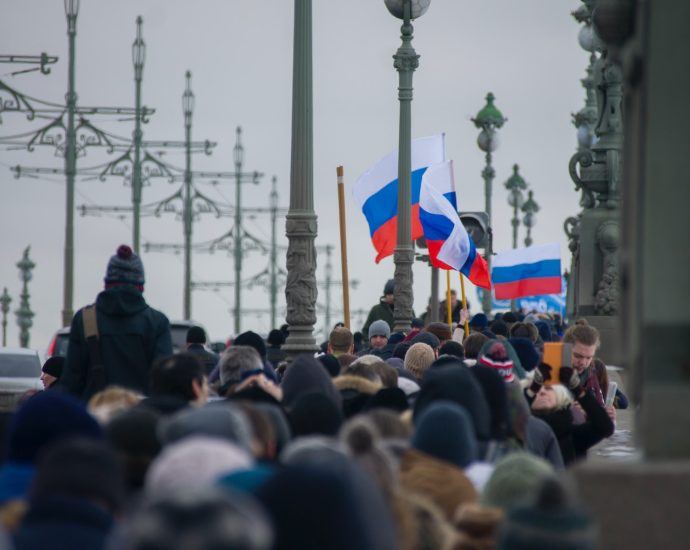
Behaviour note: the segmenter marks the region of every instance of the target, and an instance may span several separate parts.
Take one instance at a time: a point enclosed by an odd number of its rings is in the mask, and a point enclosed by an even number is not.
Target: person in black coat
[[[588,449],[607,437],[614,433],[614,424],[605,408],[600,405],[593,395],[582,386],[577,372],[571,367],[561,367],[559,375],[560,384],[543,385],[545,381],[549,380],[551,367],[543,363],[535,372],[533,381],[529,388],[525,388],[525,394],[534,415],[543,420],[551,427],[558,440],[565,466],[586,457]]]

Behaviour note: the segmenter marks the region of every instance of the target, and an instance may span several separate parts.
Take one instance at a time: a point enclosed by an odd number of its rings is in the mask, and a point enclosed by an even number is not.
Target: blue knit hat
[[[106,285],[121,284],[128,284],[136,286],[142,286],[145,282],[144,269],[143,264],[139,256],[135,254],[129,246],[125,245],[120,245],[115,254],[110,259],[107,266],[106,275],[104,279]]]
[[[487,316],[483,313],[476,313],[469,322],[469,326],[474,329],[479,330],[483,329],[488,327],[488,320]]]

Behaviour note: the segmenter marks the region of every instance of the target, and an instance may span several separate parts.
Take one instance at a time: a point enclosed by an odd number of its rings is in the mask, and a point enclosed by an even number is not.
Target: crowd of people
[[[238,335],[219,356],[208,350],[203,328],[189,329],[186,350],[173,354],[166,316],[147,305],[143,297],[144,273],[140,259],[125,245],[108,262],[104,289],[93,306],[74,315],[66,359],[53,358],[44,365],[46,390],[25,397],[6,429],[0,479],[0,548],[161,549],[478,549],[597,548],[597,524],[579,503],[563,472],[587,456],[587,450],[614,432],[617,407],[628,406],[623,392],[610,392],[605,366],[595,355],[600,342],[597,330],[583,321],[566,327],[553,317],[508,312],[490,319],[480,312],[470,318],[468,335],[461,323],[467,312],[458,311],[454,324],[416,319],[408,333],[393,331],[393,283],[389,280],[358,341],[353,332],[339,322],[317,353],[289,357],[282,349],[286,328],[272,330],[266,340],[251,330]],[[569,357],[559,366],[544,362],[544,345],[561,341]]]

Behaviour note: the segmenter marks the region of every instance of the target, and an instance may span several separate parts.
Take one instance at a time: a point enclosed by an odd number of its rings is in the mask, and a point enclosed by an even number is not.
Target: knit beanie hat
[[[495,369],[501,374],[506,383],[514,381],[513,366],[513,362],[509,356],[505,345],[498,340],[494,340],[489,343],[485,344],[480,353],[478,359],[478,363]]]
[[[497,549],[526,550],[545,550],[555,548],[567,550],[593,550],[597,548],[597,530],[587,513],[577,506],[569,502],[564,488],[557,479],[548,479],[542,483],[535,500],[531,503],[511,510],[503,522],[498,534]]]
[[[52,443],[69,436],[80,436],[97,439],[102,438],[102,430],[99,424],[87,411],[84,405],[75,398],[60,392],[49,391],[38,393],[26,401],[13,416],[10,422],[6,446],[9,461],[28,463],[33,463],[41,450]]]
[[[186,336],[186,343],[201,344],[206,343],[206,334],[203,328],[198,326],[193,326],[188,329]]]
[[[555,477],[554,469],[547,461],[530,453],[524,452],[513,452],[506,455],[497,461],[493,472],[487,483],[481,496],[481,503],[487,506],[494,506],[507,510],[520,503],[524,500],[534,499],[541,485],[546,479]]]
[[[111,513],[121,511],[124,505],[125,495],[125,484],[121,466],[114,451],[103,442],[90,439],[79,438],[64,440],[47,450],[38,461],[37,470],[30,493],[31,499],[40,499],[46,497],[75,497],[105,504]]]
[[[253,459],[247,451],[228,441],[202,435],[188,437],[166,446],[153,462],[147,473],[145,484],[145,491],[148,497],[153,500],[163,499],[179,494],[203,490],[210,487],[223,475],[236,470],[250,468],[253,464]]]
[[[473,424],[468,412],[461,405],[445,400],[439,400],[428,406],[415,420],[415,430],[411,443],[412,447],[434,457],[450,463],[459,468],[465,468],[478,459],[478,447]]]
[[[488,327],[488,320],[487,316],[483,313],[478,313],[473,316],[469,322],[470,327],[476,330],[481,330]]]
[[[394,279],[389,279],[385,284],[383,291],[383,294],[386,295],[390,294],[394,294],[395,287],[395,283]]]
[[[65,361],[65,358],[61,356],[53,356],[48,358],[45,362],[42,367],[42,372],[50,375],[58,379],[59,379],[62,373]]]
[[[319,361],[324,367],[332,379],[336,377],[340,374],[341,366],[337,358],[334,355],[326,353],[328,354],[323,354],[317,357]]]
[[[375,321],[369,326],[368,333],[368,338],[370,339],[374,336],[384,336],[389,339],[390,335],[390,327],[386,321],[380,319]]]
[[[292,432],[295,437],[310,435],[324,435],[333,436],[337,434],[343,422],[343,412],[329,397],[321,393],[306,393],[297,398],[289,414],[290,423],[292,427]]]
[[[201,435],[218,438],[232,443],[243,449],[247,450],[251,449],[251,427],[244,413],[237,407],[227,402],[222,402],[201,407],[188,407],[168,418],[161,420],[159,430],[159,437],[165,445],[193,436]]]
[[[434,333],[422,331],[413,337],[409,342],[413,345],[417,343],[424,343],[428,345],[435,350],[440,347],[440,340]]]
[[[517,337],[513,338],[509,338],[508,341],[515,351],[519,359],[521,366],[527,371],[531,371],[539,364],[539,354],[531,340],[523,337]]]
[[[241,345],[253,347],[259,354],[263,361],[266,357],[266,344],[263,338],[258,334],[252,331],[247,331],[238,335],[233,341],[233,345]]]
[[[435,355],[433,350],[429,345],[420,342],[412,345],[405,355],[404,364],[405,369],[411,372],[418,380],[422,379],[424,374],[434,361],[435,359]]]
[[[128,284],[136,286],[143,286],[145,282],[143,262],[132,250],[128,245],[120,245],[117,250],[115,255],[111,256],[107,266],[106,275],[104,279],[106,285],[121,284]]]

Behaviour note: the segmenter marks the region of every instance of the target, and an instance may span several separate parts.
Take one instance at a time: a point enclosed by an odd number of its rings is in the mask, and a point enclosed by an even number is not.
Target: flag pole
[[[450,298],[450,270],[446,270],[446,304],[447,322],[452,331],[452,308]]]
[[[466,300],[464,280],[463,274],[460,272],[458,272],[460,280],[461,289],[462,307],[463,310],[466,309]],[[465,337],[469,336],[469,329],[467,316],[464,321],[464,329]]]
[[[347,262],[347,246],[345,216],[344,185],[344,172],[342,166],[338,166],[336,171],[337,173],[337,180],[339,211],[340,233],[342,281],[343,304],[344,318],[344,323],[347,328],[351,330],[350,318],[349,295],[348,265]]]

